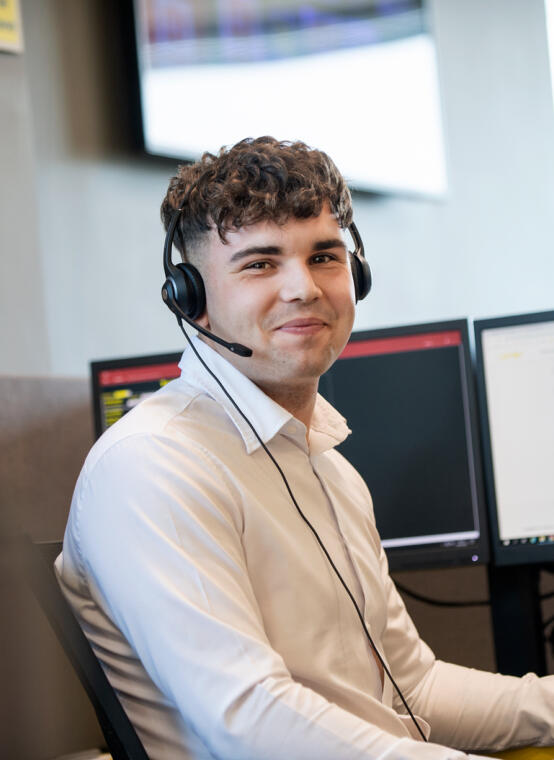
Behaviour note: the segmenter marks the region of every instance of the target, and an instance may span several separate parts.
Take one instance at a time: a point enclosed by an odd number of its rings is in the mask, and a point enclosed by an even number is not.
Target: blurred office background
[[[2,192],[0,207],[0,226],[2,230],[0,372],[84,376],[91,358],[177,350],[182,342],[170,314],[160,301],[162,232],[158,209],[176,163],[139,155],[130,149],[126,73],[128,69],[118,37],[116,3],[80,0],[21,0],[25,49],[23,55],[2,55],[0,66]],[[393,193],[378,195],[354,194],[355,215],[374,274],[375,292],[357,308],[357,329],[463,316],[480,317],[552,308],[554,213],[554,112],[544,0],[429,0],[426,13],[435,44],[447,179],[445,194],[440,198]],[[357,103],[341,101],[340,91],[328,94],[333,108],[343,113],[342,136],[348,142],[350,122],[372,119],[363,79],[357,82]],[[190,102],[189,119],[202,122],[203,102]],[[242,110],[255,109],[255,98],[241,92]],[[218,97],[208,90],[206,102]]]
[[[35,539],[61,539],[73,483],[92,436],[87,367],[91,359],[177,351],[183,344],[175,322],[161,301],[163,233],[158,209],[177,162],[145,155],[137,150],[128,80],[132,67],[121,41],[120,3],[107,0],[20,0],[24,48],[19,54],[0,53],[0,391],[2,508],[10,529],[24,527]],[[537,0],[427,0],[426,17],[436,59],[446,183],[440,193],[374,190],[354,193],[355,216],[374,275],[374,291],[357,309],[356,329],[466,317],[475,318],[554,308],[554,107],[545,1]],[[15,593],[3,574],[0,594],[9,601],[0,635],[8,637],[2,660],[4,752],[14,758],[43,760],[100,742],[99,733],[88,704],[34,604]],[[416,622],[439,656],[478,667],[495,668],[489,611],[482,607],[443,610],[408,601]],[[404,581],[441,598],[486,598],[488,591],[484,567],[401,575]],[[342,135],[347,142],[352,121],[371,118],[365,80],[359,78],[356,102],[343,102],[338,91],[329,100],[343,114]],[[203,102],[191,103],[189,119],[202,121]],[[253,108],[255,99],[241,93],[242,109]],[[206,91],[206,103],[217,95]]]

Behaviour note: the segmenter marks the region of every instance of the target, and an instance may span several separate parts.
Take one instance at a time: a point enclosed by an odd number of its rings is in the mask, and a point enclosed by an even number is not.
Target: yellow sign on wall
[[[19,4],[19,0],[0,0],[0,51],[19,52],[23,50],[23,41],[21,23],[21,18]]]

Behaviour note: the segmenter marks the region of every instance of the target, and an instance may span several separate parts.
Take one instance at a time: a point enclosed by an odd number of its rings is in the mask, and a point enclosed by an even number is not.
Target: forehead
[[[276,246],[285,253],[298,247],[312,247],[318,242],[336,239],[343,241],[344,237],[344,232],[340,227],[336,217],[328,208],[324,208],[318,216],[301,219],[291,217],[281,224],[268,220],[236,229],[232,229],[226,233],[226,240],[222,242],[216,229],[209,231],[207,242],[207,250],[211,253],[230,258],[238,250],[255,246]]]

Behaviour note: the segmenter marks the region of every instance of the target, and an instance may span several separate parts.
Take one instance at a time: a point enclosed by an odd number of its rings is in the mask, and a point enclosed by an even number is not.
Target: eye
[[[270,272],[274,267],[272,262],[267,259],[258,259],[255,261],[251,261],[243,266],[242,271],[254,274],[265,274]]]
[[[325,252],[326,253],[319,253],[313,256],[312,261],[316,264],[324,264],[333,261],[337,260],[337,256],[333,254]]]

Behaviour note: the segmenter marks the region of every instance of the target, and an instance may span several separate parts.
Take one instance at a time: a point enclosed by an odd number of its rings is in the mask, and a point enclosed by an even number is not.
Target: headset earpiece
[[[161,291],[163,300],[173,313],[179,318],[195,320],[204,313],[206,307],[205,290],[201,275],[197,269],[190,263],[181,262],[174,264],[171,257],[173,241],[179,219],[182,211],[182,207],[173,212],[167,231],[164,245],[163,262],[166,278]]]
[[[356,303],[366,297],[370,291],[371,287],[371,273],[369,265],[365,258],[360,257],[351,252],[350,257],[352,276],[354,283]]]
[[[372,277],[369,265],[365,257],[363,244],[360,235],[355,225],[352,221],[348,228],[355,244],[355,251],[350,253],[350,260],[352,276],[354,283],[356,302],[365,298],[371,290],[372,282]]]
[[[176,305],[181,312],[194,321],[204,313],[206,304],[204,284],[201,275],[195,266],[189,263],[180,262],[171,266],[170,271],[162,288],[162,296],[166,304],[176,313],[172,305]],[[163,292],[167,293],[167,299]]]

